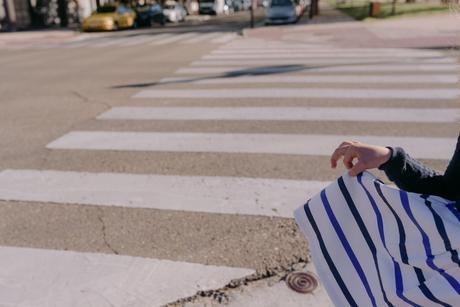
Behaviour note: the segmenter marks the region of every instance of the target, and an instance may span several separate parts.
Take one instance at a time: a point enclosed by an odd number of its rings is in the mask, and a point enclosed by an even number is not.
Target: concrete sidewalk
[[[315,16],[311,19],[306,19],[306,24],[328,24],[340,22],[357,22],[353,18],[334,8],[330,6],[327,2],[323,0],[318,2],[319,8],[319,15]]]
[[[255,38],[277,40],[282,40],[293,43],[320,43],[326,46],[331,46],[347,48],[430,48],[455,49],[460,46],[460,17],[453,13],[440,13],[427,15],[398,17],[382,20],[376,20],[365,22],[356,21],[329,6],[325,3],[321,3],[319,16],[315,16],[311,21],[307,19],[294,26],[263,27],[254,29],[248,29],[244,31],[244,35],[249,38]]]

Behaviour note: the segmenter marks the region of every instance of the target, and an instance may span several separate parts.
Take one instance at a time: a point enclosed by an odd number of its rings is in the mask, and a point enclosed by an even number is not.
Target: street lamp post
[[[251,0],[250,13],[250,27],[253,28],[254,28],[254,2],[257,0]]]

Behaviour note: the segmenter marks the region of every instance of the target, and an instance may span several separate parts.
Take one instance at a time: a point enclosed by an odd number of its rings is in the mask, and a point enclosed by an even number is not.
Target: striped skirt
[[[460,214],[455,208],[455,204],[440,197],[410,193],[385,185],[370,173],[366,172],[357,177],[343,176],[331,184],[301,207],[295,211],[296,222],[308,240],[312,258],[319,276],[335,306],[460,306],[460,263],[458,251],[460,247]]]

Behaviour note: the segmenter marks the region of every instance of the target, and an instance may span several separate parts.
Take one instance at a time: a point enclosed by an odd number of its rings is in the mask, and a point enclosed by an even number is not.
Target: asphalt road
[[[456,108],[456,99],[437,98],[439,91],[456,88],[455,81],[436,82],[434,77],[424,84],[409,82],[348,82],[334,81],[285,83],[260,80],[255,83],[230,81],[226,84],[196,84],[204,75],[179,73],[178,69],[221,67],[233,67],[216,50],[233,55],[246,55],[246,61],[251,61],[246,50],[282,49],[286,46],[306,53],[313,46],[282,39],[244,38],[236,34],[225,42],[216,42],[216,37],[189,43],[164,37],[166,43],[153,45],[155,40],[124,47],[122,42],[94,47],[93,41],[65,48],[66,44],[48,48],[0,49],[0,170],[22,170],[143,175],[165,175],[192,178],[203,177],[265,180],[316,181],[331,181],[342,173],[344,169],[330,170],[328,155],[319,152],[310,154],[275,154],[277,137],[312,135],[369,137],[406,138],[441,138],[451,142],[458,134],[458,123],[451,121],[417,122],[406,120],[390,123],[386,120],[362,121],[357,115],[354,120],[336,120],[319,117],[315,120],[290,119],[278,120],[267,118],[247,120],[214,118],[186,120],[180,119],[119,119],[99,120],[98,116],[115,107],[141,107],[228,108],[255,107],[260,108],[331,107],[364,108],[398,109]],[[297,264],[309,262],[308,248],[293,220],[280,214],[230,214],[218,208],[200,209],[200,198],[194,198],[193,186],[186,183],[175,190],[175,196],[158,189],[159,199],[176,209],[160,209],[153,204],[148,208],[125,205],[112,206],[91,204],[92,193],[86,177],[68,188],[60,201],[52,198],[60,193],[58,188],[68,177],[59,177],[54,188],[52,181],[50,190],[40,190],[41,180],[37,181],[38,192],[30,192],[31,201],[19,199],[0,195],[0,245],[64,251],[125,255],[235,268],[255,269],[259,277],[288,270]],[[241,148],[240,140],[233,149],[199,150],[207,140],[195,150],[168,150],[171,134],[191,134],[229,136],[254,134],[273,135],[274,148],[265,145],[261,151],[249,153]],[[141,140],[141,133],[168,133],[166,141],[153,150],[136,150],[136,144],[128,142],[127,149],[111,149],[106,134],[100,142],[106,149],[91,150],[82,145],[54,148],[48,144],[75,131],[94,132],[129,132],[128,140]],[[295,52],[287,50],[276,53],[271,65],[248,64],[243,70],[229,68],[245,76],[254,76],[249,67],[270,67],[276,69],[270,76],[388,76],[453,76],[455,71],[430,71],[378,72],[373,71],[337,72],[309,71],[322,65],[304,65],[305,59],[298,59],[298,70],[283,72],[284,64],[277,64],[277,60]],[[375,92],[380,89],[393,91],[433,90],[433,97],[364,99],[355,97],[346,91],[351,90]],[[274,89],[290,89],[324,90],[320,96],[284,97],[264,97],[263,90]],[[255,89],[255,95],[236,99],[216,96],[203,97],[192,91],[214,89],[235,93],[242,89]],[[450,58],[442,52],[438,55],[404,55],[404,61],[437,65],[438,59]],[[212,24],[206,26],[207,31],[222,33],[239,30],[238,26],[231,27]],[[313,47],[327,49],[340,58],[340,46],[326,46],[329,42],[319,40]],[[421,158],[431,166],[441,169],[447,164],[447,159]],[[218,64],[192,63],[210,54],[217,55]],[[185,78],[183,82],[159,83],[166,77]],[[66,195],[88,192],[76,201],[67,200]],[[205,79],[220,80],[222,74],[204,73]],[[107,195],[115,192],[109,178],[104,189]],[[290,28],[271,27],[268,31],[286,31]],[[20,176],[15,187],[27,186]],[[134,97],[144,91],[152,91],[143,98]],[[324,55],[311,56],[312,61],[319,61]],[[401,65],[400,60],[389,60],[390,64]],[[120,32],[115,40],[132,32]],[[142,35],[151,30],[139,30],[134,33]],[[375,64],[381,67],[389,65],[388,61]],[[183,98],[173,96],[184,91]],[[343,97],[330,96],[334,91]],[[173,206],[182,203],[184,210]],[[351,66],[345,60],[341,67]],[[214,189],[211,185],[207,191],[212,194]],[[444,68],[452,64],[440,64]],[[3,180],[10,182],[8,175]]]

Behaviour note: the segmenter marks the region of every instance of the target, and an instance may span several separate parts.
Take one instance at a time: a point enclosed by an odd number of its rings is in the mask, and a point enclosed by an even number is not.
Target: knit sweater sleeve
[[[446,170],[443,174],[427,167],[417,160],[413,158],[402,149],[398,147],[394,148],[390,148],[392,151],[392,155],[389,161],[378,168],[385,172],[388,178],[392,181],[400,188],[409,192],[413,192],[440,196],[452,200],[458,199],[460,195],[460,137],[454,154]]]

